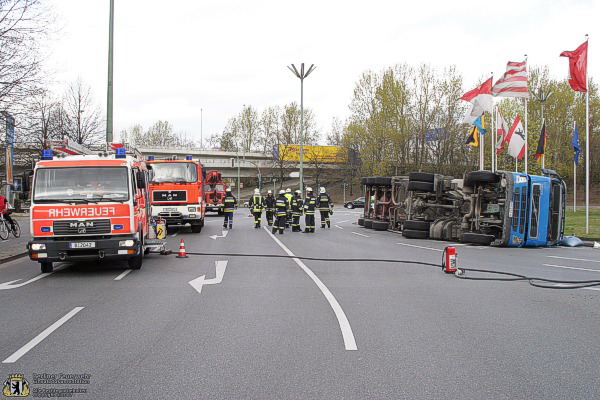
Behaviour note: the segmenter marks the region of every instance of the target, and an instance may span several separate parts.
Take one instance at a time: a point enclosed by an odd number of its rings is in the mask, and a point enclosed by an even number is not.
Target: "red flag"
[[[483,83],[483,84],[476,88],[464,94],[459,100],[464,100],[468,102],[470,102],[476,97],[481,94],[489,94],[491,93],[492,85],[492,77],[491,77]]]
[[[574,51],[563,51],[560,56],[569,58],[569,70],[570,74],[569,83],[574,91],[583,92],[587,92],[587,80],[586,82],[587,64],[588,42],[586,41]]]

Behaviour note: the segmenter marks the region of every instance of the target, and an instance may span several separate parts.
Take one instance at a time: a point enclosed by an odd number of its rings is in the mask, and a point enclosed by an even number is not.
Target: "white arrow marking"
[[[198,293],[201,293],[202,289],[204,285],[218,284],[222,282],[227,265],[228,261],[215,261],[216,269],[216,277],[211,279],[205,279],[205,274],[193,280],[188,282]]]
[[[30,283],[32,283],[45,277],[50,275],[56,271],[54,271],[49,273],[44,273],[33,278],[27,281],[21,283],[15,284],[14,283],[19,281],[22,279],[19,279],[7,282],[0,284],[0,290],[5,290],[17,288],[24,286]]]
[[[225,238],[227,236],[228,232],[228,231],[224,230],[226,231],[222,231],[222,235],[218,236],[220,235],[213,235],[209,236],[211,239],[216,240],[218,238]]]

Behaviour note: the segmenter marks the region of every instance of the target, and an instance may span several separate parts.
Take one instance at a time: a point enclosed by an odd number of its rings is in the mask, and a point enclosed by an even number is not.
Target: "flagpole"
[[[573,197],[573,211],[575,214],[576,210],[576,195],[577,197],[576,190],[576,180],[577,168],[576,170],[577,165],[574,158],[574,164],[573,162],[574,167],[573,174],[573,186],[574,190]],[[575,134],[576,123],[574,120],[573,127],[573,134]]]
[[[586,65],[586,234],[589,234],[589,189],[590,167],[590,138],[589,115],[589,70]],[[588,50],[589,48],[589,36],[590,35],[586,34],[586,42],[588,42]],[[587,64],[587,56],[586,58],[586,62]]]
[[[542,155],[542,168],[545,168],[545,164],[546,146],[546,142],[547,138],[548,137],[544,138],[544,152]],[[542,134],[546,135],[545,119],[542,116],[542,124],[543,130]],[[542,111],[543,109],[543,103],[542,105]]]
[[[479,141],[480,141],[479,145],[480,149],[480,165],[479,170],[484,170],[484,135],[477,128],[477,132],[479,135]],[[484,117],[482,114],[482,128],[484,128]]]
[[[524,159],[525,164],[524,169],[525,174],[529,173],[528,172],[528,98],[525,98],[525,127],[524,125],[525,133],[525,155]],[[528,71],[527,64],[528,58],[526,53],[525,55],[525,63],[527,70],[526,69],[527,80],[528,78]]]
[[[495,148],[496,138],[495,133],[496,135],[495,122],[495,107],[494,105],[492,111],[491,115],[492,123],[491,145],[491,171],[495,173]]]

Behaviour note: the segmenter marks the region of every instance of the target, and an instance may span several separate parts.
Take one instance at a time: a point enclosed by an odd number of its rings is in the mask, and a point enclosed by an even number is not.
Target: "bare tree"
[[[41,0],[0,0],[0,61],[0,109],[13,111],[20,107],[24,108],[29,98],[38,92],[39,85],[43,77],[41,66],[43,54],[41,42],[47,35],[53,20],[48,3]]]
[[[65,109],[71,124],[70,133],[70,137],[80,144],[90,144],[99,142],[101,140],[104,128],[104,121],[101,115],[100,108],[95,104],[90,88],[79,79],[70,85],[65,96]]]

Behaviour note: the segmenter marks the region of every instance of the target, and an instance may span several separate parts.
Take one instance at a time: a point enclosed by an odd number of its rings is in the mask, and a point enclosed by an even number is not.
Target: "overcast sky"
[[[300,100],[300,82],[285,66],[294,63],[314,63],[318,68],[305,82],[305,105],[313,109],[322,133],[329,129],[333,117],[346,118],[354,86],[361,73],[368,69],[377,70],[399,63],[417,64],[425,62],[437,68],[454,65],[463,73],[466,89],[471,89],[480,77],[493,71],[496,80],[503,73],[507,61],[521,61],[527,52],[530,65],[548,65],[554,77],[562,77],[568,74],[568,59],[558,57],[562,50],[574,50],[590,34],[589,74],[597,79],[600,71],[600,1],[555,0],[485,1],[436,0],[414,1],[297,1],[115,0],[114,131],[118,132],[138,122],[146,127],[158,120],[167,120],[191,138],[200,139],[202,108],[204,138],[222,131],[228,119],[240,111],[245,103],[260,109],[270,105],[280,105]],[[52,0],[60,28],[53,41],[48,66],[56,71],[56,80],[65,83],[80,78],[90,85],[101,107],[105,111],[106,99],[109,0]]]

